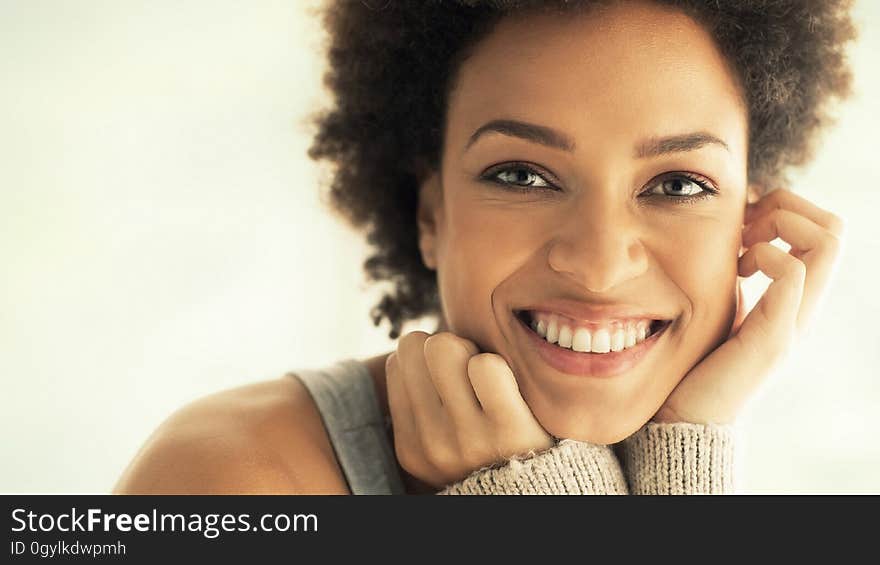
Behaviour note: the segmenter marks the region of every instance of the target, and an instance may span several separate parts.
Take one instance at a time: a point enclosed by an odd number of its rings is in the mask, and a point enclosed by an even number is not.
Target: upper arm
[[[117,494],[269,494],[348,493],[319,415],[306,390],[297,379],[285,377],[218,393],[198,400],[177,411],[154,432],[129,465],[113,489]]]

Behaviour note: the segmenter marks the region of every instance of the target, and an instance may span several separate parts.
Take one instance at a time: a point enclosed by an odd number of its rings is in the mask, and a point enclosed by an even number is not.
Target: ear
[[[441,183],[438,172],[434,171],[428,174],[420,184],[418,201],[417,218],[419,245],[423,262],[427,268],[433,270],[437,269],[437,230],[438,218],[441,211],[442,203]]]

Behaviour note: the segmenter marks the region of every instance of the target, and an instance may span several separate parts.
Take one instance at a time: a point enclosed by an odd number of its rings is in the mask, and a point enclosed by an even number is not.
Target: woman
[[[437,314],[437,332],[405,334],[394,352],[363,361],[347,359],[322,371],[296,371],[280,379],[220,393],[186,406],[160,427],[120,479],[116,492],[476,493],[678,493],[734,491],[733,424],[739,411],[808,320],[835,264],[842,220],[785,189],[787,168],[807,163],[830,101],[847,95],[850,81],[842,50],[854,35],[846,2],[516,2],[462,0],[458,2],[332,2],[326,13],[331,67],[326,80],[338,104],[320,117],[310,156],[335,162],[331,201],[354,225],[365,228],[376,253],[364,265],[373,279],[395,284],[372,314],[376,323],[388,318],[395,339],[406,320]],[[773,281],[751,313],[744,309],[739,282],[760,270]],[[788,254],[768,242],[778,237],[792,246]]]

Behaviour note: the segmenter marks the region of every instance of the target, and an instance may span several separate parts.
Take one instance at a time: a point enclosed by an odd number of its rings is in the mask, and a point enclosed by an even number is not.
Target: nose
[[[586,206],[575,207],[555,233],[548,252],[548,263],[553,270],[572,279],[587,290],[598,293],[608,291],[646,272],[648,265],[648,254],[642,242],[637,222],[626,214],[612,210],[607,206],[594,206],[590,209]]]

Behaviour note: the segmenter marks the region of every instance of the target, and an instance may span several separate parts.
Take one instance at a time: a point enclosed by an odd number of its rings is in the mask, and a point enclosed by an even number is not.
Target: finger
[[[386,385],[389,408],[392,420],[392,428],[394,440],[395,454],[402,467],[412,474],[425,473],[424,462],[416,459],[412,455],[421,452],[421,446],[412,407],[402,381],[398,358],[396,353],[392,353],[386,359]]]
[[[703,410],[716,422],[732,422],[745,400],[753,394],[775,364],[784,354],[797,326],[805,295],[807,277],[822,270],[822,260],[818,255],[829,255],[827,241],[843,227],[839,219],[787,191],[775,191],[750,208],[746,220],[752,224],[743,235],[743,244],[749,247],[739,260],[738,269],[740,277],[748,277],[760,270],[772,280],[762,297],[745,318],[738,332],[709,355],[680,382],[675,392],[679,409],[706,401],[706,389],[716,392],[707,401],[713,405]],[[792,253],[788,253],[768,243],[778,237],[792,244]]]
[[[758,217],[744,229],[742,242],[744,247],[750,247],[759,241],[771,241],[778,237],[786,241],[795,249],[806,251],[822,246],[828,247],[835,246],[838,238],[827,229],[806,217],[790,210],[782,209],[778,209]]]
[[[444,419],[442,403],[430,377],[424,356],[424,343],[429,334],[421,331],[415,331],[404,336],[399,340],[397,353],[399,360],[402,381],[413,410],[415,420],[420,432],[428,430],[437,425]]]
[[[741,280],[737,280],[737,288],[736,309],[733,323],[731,328],[730,335],[735,335],[739,330],[747,314],[746,306]]]
[[[840,217],[817,206],[809,201],[787,189],[778,189],[765,194],[757,203],[746,206],[745,222],[750,223],[759,217],[777,209],[785,209],[803,216],[828,230],[836,236],[842,235],[844,228],[844,222]]]
[[[778,336],[790,331],[794,326],[802,297],[806,270],[805,263],[767,242],[759,242],[748,249],[739,261],[739,275],[747,278],[759,270],[773,280],[755,307],[746,317],[737,335],[741,336],[749,331],[754,335],[760,335],[765,337]]]
[[[798,315],[798,326],[803,328],[812,314],[831,274],[840,246],[839,238],[826,229],[807,218],[789,210],[777,209],[757,219],[744,231],[742,244],[749,247],[760,241],[773,241],[777,236],[792,246],[791,255],[802,260],[806,267],[803,296]]]
[[[395,442],[408,440],[414,436],[415,424],[414,416],[401,377],[396,353],[391,353],[386,359],[386,386],[389,409],[392,420],[392,426]]]
[[[445,409],[456,426],[460,428],[466,427],[482,417],[482,409],[468,377],[468,360],[479,353],[477,346],[472,342],[449,332],[441,332],[427,338],[424,343],[424,355],[429,374]]]
[[[507,362],[499,355],[491,353],[483,353],[470,358],[468,363],[467,374],[477,397],[487,418],[499,423],[511,425],[515,423],[521,423],[524,418],[533,418],[531,411],[523,399],[514,375]]]
[[[746,317],[737,333],[723,343],[692,370],[679,384],[675,392],[679,399],[680,409],[686,411],[688,405],[704,403],[706,414],[712,414],[711,420],[705,420],[699,414],[691,421],[705,423],[709,421],[720,423],[732,422],[748,398],[753,395],[772,368],[785,351],[791,338],[801,296],[805,267],[801,261],[767,242],[758,242],[741,257],[739,265],[739,276],[750,276],[759,270],[773,280],[757,304]],[[706,398],[705,390],[716,391],[710,398]]]

